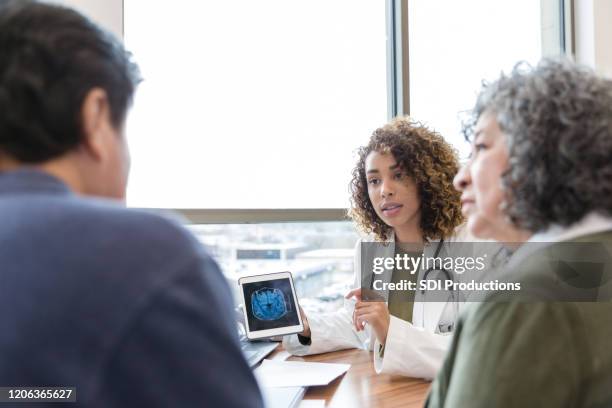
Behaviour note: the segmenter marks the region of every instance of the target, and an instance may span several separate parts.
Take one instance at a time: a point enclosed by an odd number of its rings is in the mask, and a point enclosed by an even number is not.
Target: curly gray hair
[[[509,75],[503,75],[492,84],[484,84],[470,117],[463,127],[464,136],[469,140],[473,137],[474,125],[482,113],[489,112],[494,115],[506,137],[509,150],[509,169],[501,178],[508,197],[505,212],[516,226],[533,231],[540,231],[555,223],[567,226],[579,220],[590,211],[597,211],[606,215],[612,215],[612,81],[599,76],[590,69],[576,64],[566,59],[544,59],[534,69],[524,63],[517,64]]]

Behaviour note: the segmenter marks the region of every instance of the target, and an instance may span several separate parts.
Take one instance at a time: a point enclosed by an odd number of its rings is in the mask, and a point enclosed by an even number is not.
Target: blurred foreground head
[[[124,199],[129,167],[129,154],[123,131],[127,113],[140,78],[138,69],[118,40],[75,11],[64,7],[31,1],[0,1],[0,113],[0,172],[31,165],[43,169],[63,179],[72,189],[84,194]]]

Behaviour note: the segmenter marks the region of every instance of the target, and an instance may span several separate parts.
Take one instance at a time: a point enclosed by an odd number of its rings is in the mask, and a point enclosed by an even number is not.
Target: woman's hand
[[[367,322],[371,326],[379,342],[384,345],[385,343],[390,324],[390,315],[386,303],[379,301],[367,301],[365,302],[358,302],[355,306],[354,318],[357,326],[363,327]]]
[[[357,300],[353,314],[353,322],[357,331],[363,330],[366,323],[370,324],[374,332],[376,337],[381,344],[385,344],[386,339],[390,324],[390,316],[387,305],[384,301],[362,301],[362,295],[361,288],[350,291],[346,296],[347,299],[353,297]]]

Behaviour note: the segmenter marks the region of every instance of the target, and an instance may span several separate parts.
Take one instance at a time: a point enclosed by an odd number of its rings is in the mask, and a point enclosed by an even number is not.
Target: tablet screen
[[[273,280],[252,282],[242,284],[244,295],[246,312],[249,330],[252,331],[266,330],[299,325],[298,311],[293,298],[290,279],[287,278]]]

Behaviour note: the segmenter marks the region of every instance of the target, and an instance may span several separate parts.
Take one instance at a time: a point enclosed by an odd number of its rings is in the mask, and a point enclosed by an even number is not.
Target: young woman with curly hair
[[[371,234],[379,241],[387,241],[392,231],[401,241],[415,243],[424,240],[439,240],[452,235],[455,229],[463,220],[461,213],[460,194],[453,186],[452,182],[459,168],[457,157],[453,148],[437,133],[408,118],[397,119],[375,131],[367,145],[359,149],[359,159],[350,184],[352,204],[350,215],[364,233]],[[398,194],[409,201],[391,205],[387,204],[397,201]],[[390,177],[385,180],[385,175]]]
[[[459,194],[451,184],[459,168],[456,152],[439,134],[408,118],[398,118],[375,131],[367,145],[359,149],[359,156],[350,185],[352,204],[350,215],[367,237],[360,239],[355,248],[355,288],[345,297],[357,300],[335,313],[304,316],[305,330],[298,335],[286,336],[284,340],[285,349],[296,355],[313,354],[348,348],[374,349],[375,371],[430,379],[434,377],[440,366],[450,341],[450,336],[458,310],[456,297],[443,302],[421,302],[414,291],[381,291],[371,286],[373,274],[371,266],[362,268],[362,254],[369,253],[364,259],[366,265],[373,256],[395,257],[402,249],[412,256],[444,256],[448,253],[447,242],[452,239],[458,226],[463,222]],[[402,278],[412,279],[405,270],[392,270],[385,279],[389,282],[399,282]],[[373,301],[372,294],[382,296],[385,301]],[[423,280],[424,270],[411,277]]]

